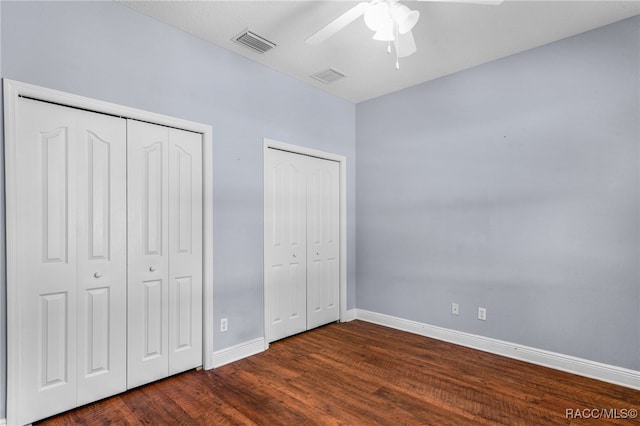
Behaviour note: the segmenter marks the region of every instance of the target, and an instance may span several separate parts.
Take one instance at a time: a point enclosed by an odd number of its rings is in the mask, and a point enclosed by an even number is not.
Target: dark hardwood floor
[[[43,421],[40,425],[112,424],[181,425],[294,425],[307,424],[330,425],[480,425],[496,424],[519,425],[585,424],[585,419],[566,418],[568,409],[589,415],[607,415],[628,418],[589,420],[592,424],[639,424],[639,420],[630,418],[634,410],[640,409],[640,392],[606,383],[359,321],[344,324],[333,324],[274,343],[264,353],[209,371],[192,371],[166,379]]]

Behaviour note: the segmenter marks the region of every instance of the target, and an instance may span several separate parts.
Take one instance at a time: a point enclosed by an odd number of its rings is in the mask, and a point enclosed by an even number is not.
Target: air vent
[[[319,72],[310,76],[313,78],[325,84],[329,84],[341,79],[347,77],[344,73],[338,71],[332,68]]]
[[[241,32],[240,34],[233,38],[233,42],[234,41],[247,47],[257,52],[262,54],[270,50],[276,46],[276,44],[252,32],[247,29]]]

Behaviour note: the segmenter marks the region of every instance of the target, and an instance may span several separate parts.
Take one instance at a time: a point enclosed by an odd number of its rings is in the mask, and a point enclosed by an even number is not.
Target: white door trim
[[[267,180],[267,172],[264,161],[266,157],[266,153],[267,149],[276,149],[302,155],[306,155],[338,162],[340,179],[339,187],[340,213],[339,211],[340,223],[339,229],[340,239],[339,243],[340,253],[339,286],[340,300],[340,321],[344,323],[348,319],[346,306],[347,290],[347,212],[346,157],[344,156],[313,149],[290,144],[264,138],[263,141],[263,204],[264,202],[265,187]],[[266,303],[267,297],[264,282],[264,275],[268,267],[264,263],[264,245],[267,240],[267,230],[263,223],[263,287],[265,292],[263,300],[265,350],[269,346],[268,332],[268,320],[266,316]]]
[[[212,210],[213,168],[212,145],[212,126],[171,117],[37,86],[4,78],[4,117],[5,137],[4,141],[5,159],[6,233],[7,279],[7,306],[19,306],[19,292],[12,290],[12,283],[16,283],[17,266],[15,256],[16,242],[19,237],[16,233],[17,216],[16,205],[17,196],[15,139],[17,128],[17,105],[19,97],[26,97],[101,113],[139,120],[200,133],[203,137],[203,302],[203,369],[213,369],[213,268],[212,261],[213,245]],[[19,311],[7,309],[7,404],[6,409],[7,419],[10,425],[17,419],[19,388],[21,384],[19,374],[21,362],[18,349],[20,336],[16,333],[20,319]]]

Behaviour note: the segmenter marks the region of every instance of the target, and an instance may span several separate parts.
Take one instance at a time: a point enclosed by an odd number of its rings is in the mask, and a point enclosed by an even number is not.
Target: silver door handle
[[[316,255],[319,256],[319,252],[316,252]]]
[[[157,271],[156,270],[155,266],[150,266],[149,269],[150,273],[151,272]]]
[[[296,258],[297,257],[295,253],[293,254],[293,258]]]
[[[99,278],[103,275],[99,272],[96,272],[92,275],[96,278]]]

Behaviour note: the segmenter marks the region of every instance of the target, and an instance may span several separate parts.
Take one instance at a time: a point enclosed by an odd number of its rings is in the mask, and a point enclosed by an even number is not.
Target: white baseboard
[[[340,322],[349,322],[355,320],[356,318],[357,309],[353,308],[355,309],[352,309],[346,310],[344,314],[340,320]]]
[[[237,345],[214,352],[213,357],[213,364],[214,368],[219,367],[244,358],[263,352],[266,349],[264,337],[260,337]]]
[[[4,419],[0,419],[0,426],[2,425],[6,425],[7,423],[6,424],[6,419],[2,418]]]
[[[529,347],[517,344],[413,321],[356,308],[356,319],[381,325],[480,350],[583,376],[640,390],[640,372],[558,353]]]

